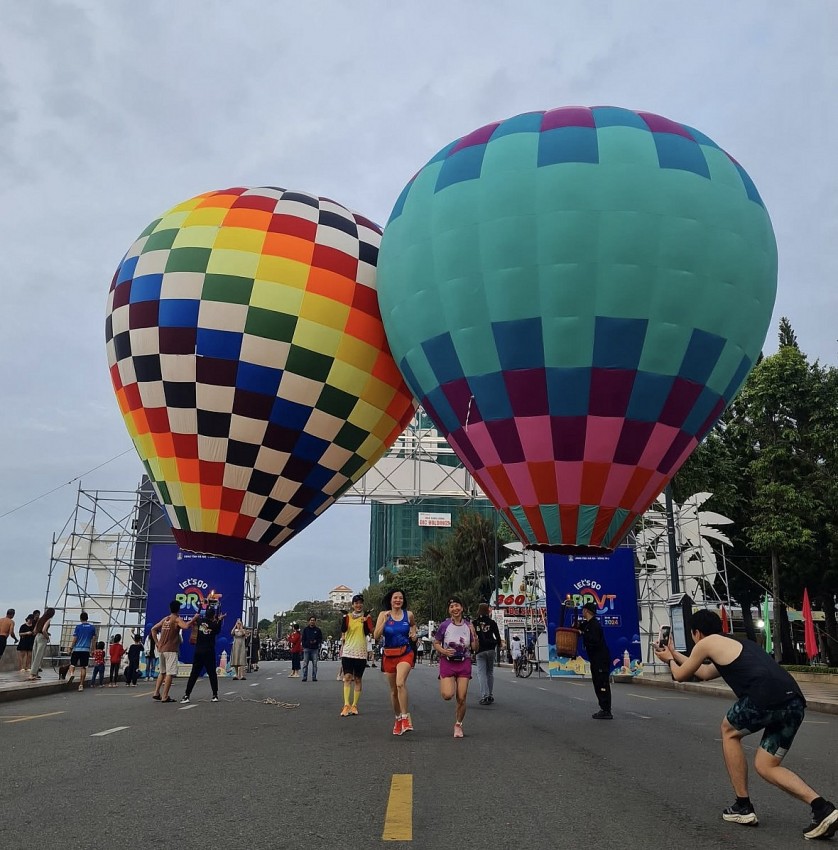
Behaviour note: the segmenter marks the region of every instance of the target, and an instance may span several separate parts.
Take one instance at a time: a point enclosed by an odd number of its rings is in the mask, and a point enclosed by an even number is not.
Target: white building
[[[354,594],[352,589],[345,585],[338,585],[330,591],[328,595],[331,603],[336,609],[347,607],[351,604],[351,599]]]

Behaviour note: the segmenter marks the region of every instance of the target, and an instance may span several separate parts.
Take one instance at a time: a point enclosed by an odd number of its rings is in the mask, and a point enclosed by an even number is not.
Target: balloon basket
[[[566,627],[560,627],[556,629],[555,642],[557,656],[563,657],[574,658],[578,655],[578,643],[580,632],[578,629]]]

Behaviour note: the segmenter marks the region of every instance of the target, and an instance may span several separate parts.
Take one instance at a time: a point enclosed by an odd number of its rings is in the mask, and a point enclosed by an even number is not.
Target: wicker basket
[[[578,650],[578,643],[580,632],[577,628],[560,627],[556,629],[555,642],[556,654],[561,657],[577,658]]]

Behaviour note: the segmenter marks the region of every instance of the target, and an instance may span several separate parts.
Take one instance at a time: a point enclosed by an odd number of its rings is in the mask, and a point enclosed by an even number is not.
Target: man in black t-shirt
[[[803,720],[806,704],[797,682],[767,653],[751,641],[741,642],[723,634],[721,619],[714,611],[700,610],[693,614],[690,626],[695,646],[688,657],[677,651],[671,639],[668,646],[655,648],[658,659],[668,663],[675,681],[688,681],[694,676],[702,680],[722,677],[738,698],[721,724],[724,759],[737,801],[721,813],[725,821],[756,826],[758,820],[749,796],[747,780],[747,761],[741,742],[742,737],[762,729],[763,735],[754,760],[755,769],[762,778],[812,807],[812,822],[803,832],[806,839],[830,838],[838,828],[838,809],[829,801],[820,796],[797,775],[781,764]]]
[[[219,614],[215,606],[208,606],[204,612],[199,612],[191,622],[192,628],[196,630],[193,662],[184,697],[181,699],[181,703],[189,703],[192,691],[201,673],[205,670],[209,680],[212,692],[211,702],[218,702],[218,681],[217,676],[215,639],[221,628],[223,620],[226,614]]]
[[[490,616],[490,609],[488,604],[482,602],[478,607],[478,616],[471,622],[478,637],[479,646],[476,658],[477,674],[481,692],[480,704],[485,705],[494,703],[493,690],[494,675],[493,675],[496,652],[501,643],[501,639],[497,623]]]
[[[583,641],[590,665],[593,686],[601,709],[592,715],[593,719],[601,720],[612,719],[611,706],[610,674],[611,658],[602,626],[596,617],[597,607],[595,603],[589,602],[582,607],[582,620],[577,623]]]
[[[303,652],[302,681],[306,683],[308,676],[309,663],[312,663],[312,681],[317,681],[318,658],[321,645],[323,644],[323,635],[321,630],[316,624],[316,616],[310,616],[307,625],[302,632],[302,646]]]

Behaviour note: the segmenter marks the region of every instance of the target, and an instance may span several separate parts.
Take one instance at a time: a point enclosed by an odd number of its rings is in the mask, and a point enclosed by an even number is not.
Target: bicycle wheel
[[[535,664],[531,661],[528,660],[523,662],[520,666],[520,671],[518,675],[522,678],[528,678],[532,674]]]

